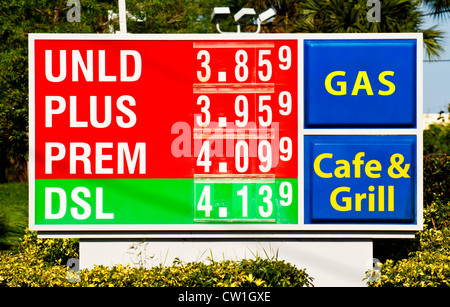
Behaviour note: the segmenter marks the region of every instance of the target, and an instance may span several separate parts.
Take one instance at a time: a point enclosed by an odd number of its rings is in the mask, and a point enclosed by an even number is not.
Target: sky
[[[430,17],[426,17],[424,28],[428,28],[434,25],[438,24],[438,29],[444,32],[444,45],[445,49],[439,60],[447,60],[449,61],[437,62],[423,62],[423,113],[438,113],[443,110],[447,113],[447,104],[450,103],[450,16],[449,16],[443,20]],[[428,60],[428,59],[424,51],[424,60]]]

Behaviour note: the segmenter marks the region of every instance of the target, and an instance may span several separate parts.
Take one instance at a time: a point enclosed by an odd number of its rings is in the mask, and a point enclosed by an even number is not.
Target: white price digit
[[[278,55],[279,55],[279,59],[282,64],[279,64],[280,69],[284,70],[288,70],[291,66],[291,49],[287,46],[283,46],[281,47],[280,47]]]
[[[197,101],[197,105],[202,105],[204,102],[204,105],[201,109],[201,111],[204,115],[206,120],[202,121],[202,117],[201,115],[197,115],[196,118],[197,124],[201,127],[205,127],[209,125],[210,121],[210,111],[209,113],[210,102],[209,98],[205,95],[202,95],[198,97]]]
[[[248,77],[249,72],[248,68],[246,64],[248,60],[248,56],[245,50],[238,50],[236,53],[235,58],[236,64],[237,64],[235,68],[235,76],[237,81],[242,82],[246,81]]]
[[[268,205],[267,206],[267,210],[265,211],[264,212],[264,208],[261,204],[258,209],[261,216],[261,217],[266,218],[270,216],[272,214],[273,210],[273,204],[271,200],[272,194],[272,190],[269,185],[264,185],[260,187],[259,191],[259,195],[264,195],[266,192],[266,196],[263,198],[263,202]]]
[[[241,140],[236,143],[235,150],[235,166],[237,171],[241,173],[247,171],[249,163],[249,150],[248,145],[246,141]]]
[[[268,140],[263,140],[259,143],[258,148],[258,157],[261,162],[259,166],[260,171],[263,172],[269,172],[272,166],[272,152],[271,145]]]
[[[212,207],[210,198],[210,187],[209,185],[205,185],[200,196],[200,198],[197,204],[197,210],[200,211],[204,211],[205,213],[205,217],[210,217],[210,212],[212,211]]]
[[[268,81],[271,79],[272,73],[272,66],[270,60],[266,59],[264,59],[264,55],[270,55],[272,51],[268,50],[260,50],[259,52],[258,65],[259,67],[266,66],[266,72],[265,76],[262,70],[258,71],[258,75],[261,81]]]
[[[210,143],[209,141],[205,141],[202,145],[198,157],[196,161],[197,166],[203,166],[204,168],[204,172],[208,172],[210,171],[210,167],[212,163],[210,160]]]
[[[243,217],[247,217],[248,215],[248,201],[247,199],[248,189],[247,185],[244,185],[242,189],[238,191],[237,190],[237,195],[242,197],[242,213]]]
[[[197,71],[197,77],[200,82],[206,82],[210,79],[211,75],[211,69],[209,65],[208,65],[210,61],[210,55],[208,51],[206,50],[200,50],[197,55],[197,60],[202,60],[203,56],[204,57],[204,61],[201,63],[201,67],[204,68],[204,74],[203,76],[202,71]]]
[[[279,104],[282,109],[279,110],[280,114],[283,115],[288,115],[291,113],[292,107],[292,98],[291,94],[287,91],[284,91],[280,93],[279,98]]]
[[[242,117],[242,119],[240,120],[236,120],[235,122],[238,127],[244,127],[247,125],[248,119],[248,101],[245,95],[240,95],[236,98],[235,103],[235,112],[238,117]]]
[[[283,182],[280,184],[279,191],[280,197],[284,199],[282,200],[280,200],[280,205],[285,206],[289,206],[292,202],[292,186],[290,182]]]
[[[288,161],[291,159],[292,155],[292,140],[288,137],[282,137],[280,140],[280,152],[284,155],[280,155],[280,159],[283,161]]]
[[[265,120],[264,121],[263,116],[259,116],[258,118],[259,122],[259,125],[263,127],[268,127],[272,122],[272,111],[269,105],[264,105],[264,101],[267,101],[271,99],[271,96],[267,95],[261,95],[260,97],[259,95],[259,100],[258,111],[260,112],[264,112],[264,110],[267,114],[267,119]]]

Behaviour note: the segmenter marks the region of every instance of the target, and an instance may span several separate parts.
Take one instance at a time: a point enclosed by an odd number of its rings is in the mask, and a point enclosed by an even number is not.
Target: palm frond
[[[430,27],[432,28],[421,30],[423,34],[423,39],[426,51],[428,58],[432,60],[438,58],[443,50],[444,50],[443,41],[443,37],[444,39],[443,33],[439,30],[436,29],[436,26]]]

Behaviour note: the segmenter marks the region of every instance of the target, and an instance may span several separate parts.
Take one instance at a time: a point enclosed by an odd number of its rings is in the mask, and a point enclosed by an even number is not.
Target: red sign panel
[[[298,224],[297,185],[298,166],[297,157],[298,101],[297,39],[187,40],[185,35],[181,40],[147,39],[89,39],[89,35],[69,39],[40,38],[31,40],[31,139],[32,189],[35,199],[31,224],[49,230],[56,224],[73,229],[101,229],[104,224],[132,225],[226,223]],[[152,225],[144,229],[155,229]]]
[[[35,42],[36,178],[193,178],[194,174],[263,175],[272,174],[280,177],[297,178],[297,162],[293,151],[297,144],[297,90],[296,41],[140,41],[40,40]],[[205,141],[209,142],[209,149],[205,145]]]

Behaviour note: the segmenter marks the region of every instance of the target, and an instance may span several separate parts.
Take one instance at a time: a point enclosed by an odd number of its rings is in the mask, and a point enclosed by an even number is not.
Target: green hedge
[[[18,239],[24,235],[24,231],[28,224],[28,183],[7,183],[5,184],[0,184],[0,250],[16,248]]]
[[[439,200],[445,202],[450,201],[450,155],[441,154],[443,155],[430,155],[424,156],[423,165],[423,172],[424,202],[424,206],[426,206],[434,201]]]
[[[367,283],[373,287],[450,287],[450,229],[445,229],[441,230],[427,229],[419,233],[420,245],[420,250],[410,253],[409,257],[398,261],[389,259],[384,263],[380,264],[379,278]]]
[[[424,208],[424,230],[417,233],[415,240],[411,240],[406,245],[414,247],[404,259],[388,259],[379,264],[379,270],[366,272],[371,279],[368,278],[368,285],[372,287],[450,287],[450,230],[448,217],[450,216],[450,202],[444,203],[437,201]],[[401,248],[404,241],[399,239],[394,242],[399,242],[398,246],[392,245],[394,255]]]
[[[0,253],[0,286],[7,287],[15,287],[19,286],[38,287],[144,287],[225,287],[229,286],[244,287],[293,287],[312,286],[313,279],[306,273],[305,269],[298,269],[289,263],[275,259],[263,259],[259,257],[255,259],[245,259],[238,261],[211,261],[207,264],[201,262],[185,263],[178,260],[168,267],[159,266],[148,269],[118,265],[111,268],[98,266],[90,270],[86,269],[78,272],[71,272],[65,264],[71,258],[78,258],[78,251],[77,240],[71,239],[38,239],[36,233],[27,231],[21,242],[19,249],[16,253],[4,251]]]
[[[388,257],[379,264],[380,270],[368,272],[369,278],[368,286],[379,287],[424,287],[450,287],[450,155],[429,155],[424,157],[424,230],[416,233],[416,239],[408,240],[403,239],[391,240],[374,240],[374,257],[378,258],[377,252]]]

